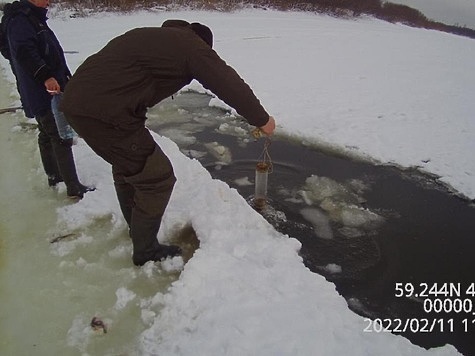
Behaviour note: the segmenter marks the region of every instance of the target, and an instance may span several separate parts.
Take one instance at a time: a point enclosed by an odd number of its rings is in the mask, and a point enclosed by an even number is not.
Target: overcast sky
[[[464,26],[475,29],[475,0],[387,0],[390,2],[403,4],[419,10],[428,18],[437,21],[450,25]]]

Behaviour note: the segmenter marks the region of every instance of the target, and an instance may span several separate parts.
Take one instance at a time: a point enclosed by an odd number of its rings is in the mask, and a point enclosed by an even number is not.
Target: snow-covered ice
[[[158,26],[168,17],[204,22],[213,29],[217,52],[241,74],[277,121],[277,133],[296,137],[300,140],[379,162],[418,168],[434,174],[460,194],[475,199],[475,121],[472,116],[475,111],[475,72],[473,68],[475,41],[462,37],[364,18],[353,20],[338,19],[308,13],[246,10],[229,13],[189,11],[173,12],[142,12],[123,15],[100,14],[86,18],[70,18],[65,14],[55,12],[49,22],[67,51],[79,51],[66,57],[73,71],[89,55],[100,49],[110,39],[133,27]],[[346,302],[323,277],[307,270],[298,254],[300,242],[275,231],[236,191],[223,182],[216,180],[195,160],[184,156],[169,138],[153,134],[172,162],[178,179],[158,240],[165,242],[175,231],[193,226],[201,245],[186,264],[170,260],[164,269],[182,271],[167,290],[158,292],[151,298],[142,298],[128,286],[118,286],[112,305],[117,313],[138,302],[146,331],[137,336],[134,350],[141,355],[445,355],[459,354],[452,345],[426,350],[412,344],[405,338],[387,333],[364,332],[366,321],[349,310]],[[82,182],[98,187],[78,203],[57,207],[57,230],[62,232],[83,230],[106,219],[117,232],[126,228],[115,196],[109,167],[80,140],[73,150]],[[88,354],[87,318],[79,314],[71,323],[65,343]],[[69,249],[88,242],[88,236],[81,236],[51,249],[56,255],[67,254]],[[114,256],[130,255],[130,248],[116,245],[111,236],[104,238],[103,246]],[[137,278],[138,273],[158,273],[154,267],[144,266],[142,272],[121,268],[124,279]],[[226,161],[230,159],[218,143],[212,149]],[[82,267],[94,263],[89,255],[75,264]],[[328,265],[327,269],[339,274],[340,266]],[[328,229],[318,213],[319,229]],[[204,91],[195,81],[189,88]],[[211,105],[225,106],[216,99]],[[303,214],[316,216],[313,210]],[[10,135],[23,135],[20,130]]]

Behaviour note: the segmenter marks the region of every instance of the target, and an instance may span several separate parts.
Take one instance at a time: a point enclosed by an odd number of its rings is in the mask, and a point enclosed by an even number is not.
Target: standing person
[[[158,244],[157,237],[162,217],[170,198],[176,180],[171,163],[156,143],[145,125],[147,109],[173,94],[195,79],[235,109],[253,125],[259,127],[266,135],[271,135],[275,127],[274,119],[264,109],[250,88],[233,69],[224,62],[212,48],[213,36],[210,28],[198,23],[189,23],[182,20],[168,20],[160,27],[134,29],[110,41],[102,50],[86,59],[73,76],[64,93],[62,109],[71,125],[96,153],[111,164],[116,192],[125,219],[129,225],[133,246],[133,264],[142,265],[148,261],[158,261],[166,257],[180,255],[181,251],[179,246]]]
[[[39,128],[38,143],[43,167],[48,179],[49,186],[56,186],[60,181],[66,184],[68,197],[81,199],[86,192],[94,189],[85,186],[80,183],[77,174],[72,149],[73,139],[63,139],[59,136],[51,106],[52,96],[63,91],[70,76],[70,72],[67,66],[63,50],[53,31],[46,25],[49,0],[21,0],[5,5],[3,23],[5,27],[6,36],[8,43],[8,57],[17,81],[17,86],[26,117],[35,117]]]

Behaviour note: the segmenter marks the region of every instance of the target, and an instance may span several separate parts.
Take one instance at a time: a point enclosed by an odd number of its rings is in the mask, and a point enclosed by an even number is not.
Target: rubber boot
[[[132,176],[124,177],[125,182],[130,184],[135,189],[134,198],[134,206],[132,210],[130,229],[130,233],[133,244],[133,262],[137,265],[142,265],[148,261],[157,261],[170,256],[176,256],[181,254],[181,249],[177,246],[160,245],[157,240],[157,236],[160,226],[162,217],[170,199],[176,179],[174,175],[172,166],[167,156],[166,156],[157,145],[155,150],[146,160],[143,168],[141,172]]]
[[[130,232],[133,245],[133,263],[139,267],[149,261],[159,261],[168,257],[180,256],[182,252],[180,247],[173,245],[163,245],[158,243],[157,236],[161,222],[161,218],[151,218],[142,213],[137,209],[133,209],[131,228]]]
[[[40,154],[41,159],[44,170],[48,178],[48,186],[52,187],[56,186],[59,182],[63,182],[59,169],[51,142],[49,139],[40,133],[38,138],[38,142]]]
[[[77,198],[82,199],[84,194],[87,192],[95,190],[95,188],[85,186],[80,183],[77,174],[71,146],[72,146],[72,138],[67,140],[53,141],[52,144],[57,163],[62,177],[66,185],[67,189],[67,196],[72,199]]]

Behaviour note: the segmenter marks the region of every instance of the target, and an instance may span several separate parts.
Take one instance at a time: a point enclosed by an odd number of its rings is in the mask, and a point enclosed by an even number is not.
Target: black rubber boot
[[[56,186],[58,183],[63,182],[59,169],[51,142],[48,138],[40,134],[38,140],[40,155],[43,167],[46,174],[48,178],[48,186],[52,187]]]
[[[80,183],[77,175],[72,149],[72,139],[68,140],[62,140],[59,142],[53,142],[53,147],[56,158],[61,175],[66,185],[67,189],[67,196],[72,199],[82,199],[85,193],[91,191],[95,190],[95,188],[86,186]]]
[[[121,178],[134,188],[133,205],[130,223],[130,234],[133,244],[133,263],[137,265],[142,265],[148,261],[159,261],[167,257],[173,257],[181,254],[181,249],[177,246],[160,245],[157,240],[157,236],[160,226],[162,217],[168,204],[176,179],[174,175],[172,166],[169,160],[157,145],[154,152],[146,158],[145,164],[141,172],[131,176],[121,177],[115,176],[115,182],[121,183]],[[122,198],[125,212],[124,215],[128,214],[128,208],[130,202],[126,202],[126,194],[124,189]]]
[[[180,247],[173,245],[163,245],[158,243],[157,236],[161,222],[161,218],[154,218],[148,217],[137,209],[134,209],[132,215],[130,235],[131,235],[133,246],[133,263],[138,266],[144,265],[147,261],[159,261],[169,257],[179,256],[182,252]]]
[[[73,199],[82,199],[85,193],[95,191],[95,187],[92,187],[86,186],[78,182],[78,183],[71,185],[70,184],[67,188],[67,194],[68,198]]]

